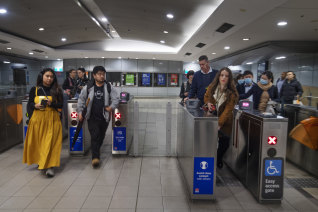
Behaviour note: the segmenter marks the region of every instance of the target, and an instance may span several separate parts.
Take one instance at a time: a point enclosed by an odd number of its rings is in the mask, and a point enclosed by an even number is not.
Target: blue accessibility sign
[[[126,151],[126,127],[114,127],[113,130],[113,150],[116,151]]]
[[[273,159],[269,159],[265,160],[265,176],[282,176],[282,160],[278,159],[272,160]]]
[[[194,159],[194,163],[193,184],[193,194],[213,194],[213,187],[215,174],[214,173],[214,158],[212,157],[195,157]]]
[[[74,136],[74,135],[76,131],[76,127],[70,127],[69,131],[70,135],[69,137],[70,139],[70,143],[69,148],[70,146],[70,151],[83,151],[83,129],[81,129],[75,144],[73,150],[71,149],[72,143]]]

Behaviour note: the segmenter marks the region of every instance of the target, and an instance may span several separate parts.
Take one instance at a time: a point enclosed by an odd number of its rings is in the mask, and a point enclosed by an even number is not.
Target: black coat
[[[280,93],[280,97],[286,102],[292,103],[293,99],[294,101],[294,96],[300,95],[299,96],[299,97],[302,95],[303,91],[301,84],[295,79],[291,80],[293,81],[288,82],[288,80],[286,79],[282,86]]]
[[[245,94],[241,94],[240,97],[240,99],[245,99],[252,95],[253,95],[253,101],[254,109],[258,109],[258,108],[263,90],[256,84],[254,84],[252,88]],[[278,90],[276,86],[272,85],[272,87],[267,90],[269,94],[269,97],[274,101],[278,101]]]
[[[245,92],[245,84],[244,83],[242,84],[237,84],[236,87],[237,90],[239,95],[242,94],[246,93]]]
[[[189,92],[191,88],[191,84],[189,82],[188,80],[186,83],[182,83],[180,93],[179,95],[181,99],[182,97],[182,102],[184,98],[186,98],[186,96],[184,94],[184,93]],[[184,84],[186,84],[186,88],[185,85]]]

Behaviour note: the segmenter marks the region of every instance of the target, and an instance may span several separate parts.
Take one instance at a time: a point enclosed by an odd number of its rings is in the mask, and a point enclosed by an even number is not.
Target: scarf
[[[264,112],[265,112],[267,105],[268,102],[270,98],[268,91],[272,86],[272,82],[270,82],[266,85],[264,85],[259,82],[257,84],[263,91],[261,95],[260,102],[258,108],[259,111]]]
[[[223,91],[224,92],[219,91],[222,90],[218,87],[220,86],[218,86],[215,91],[213,96],[216,101],[216,105],[217,111],[219,110],[219,106],[220,106],[224,103],[226,99],[225,96],[225,92]]]

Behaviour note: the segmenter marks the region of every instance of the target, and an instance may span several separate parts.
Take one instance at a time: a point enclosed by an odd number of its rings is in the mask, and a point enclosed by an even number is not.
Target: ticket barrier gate
[[[85,119],[81,130],[74,146],[73,151],[71,147],[74,136],[79,120],[77,112],[77,104],[78,100],[68,100],[67,106],[68,112],[67,111],[68,117],[68,145],[70,155],[77,156],[81,156],[85,155],[90,148],[90,136],[88,128],[87,120]]]
[[[234,111],[234,116],[232,136],[229,148],[224,156],[224,160],[234,173],[256,198],[260,202],[280,202],[283,198],[284,172],[284,168],[286,152],[287,135],[288,119],[280,116],[273,115],[265,116],[264,114],[257,111],[249,110],[241,110],[237,108]]]
[[[212,116],[211,114],[207,113],[200,109],[188,109],[178,104],[177,137],[177,156],[191,199],[214,199],[215,194],[216,174],[217,145],[218,143],[218,117]]]
[[[129,97],[129,93],[123,92],[119,95],[121,96],[119,104],[117,108],[113,111],[112,118],[112,154],[116,155],[121,154],[127,154],[132,142],[133,134],[133,109],[134,104],[133,101],[133,97]]]
[[[23,125],[23,143],[25,140],[26,134],[28,126],[29,120],[28,114],[27,111],[27,107],[28,99],[24,100],[22,100],[22,112],[23,117],[22,121]]]

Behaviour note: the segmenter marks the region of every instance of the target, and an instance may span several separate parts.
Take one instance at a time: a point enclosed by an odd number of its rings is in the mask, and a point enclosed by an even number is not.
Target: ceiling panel
[[[52,47],[57,47],[63,45],[82,42],[104,40],[108,38],[106,34],[95,24],[73,0],[12,0],[1,3],[2,7],[7,8],[8,14],[0,16],[0,30],[21,37]],[[38,27],[44,27],[45,31],[39,31]],[[62,37],[68,38],[66,42],[61,41]]]

